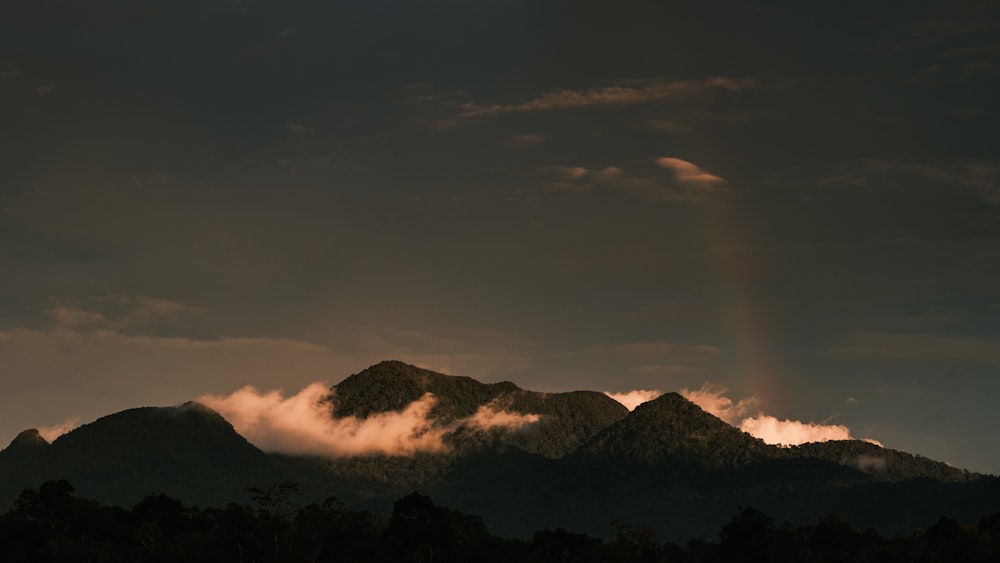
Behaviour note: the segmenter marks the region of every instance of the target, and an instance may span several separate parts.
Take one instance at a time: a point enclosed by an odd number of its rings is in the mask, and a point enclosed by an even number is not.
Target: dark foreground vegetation
[[[25,489],[11,510],[0,518],[0,561],[11,563],[59,561],[74,562],[391,562],[508,561],[531,562],[705,562],[768,561],[879,562],[1000,561],[1000,512],[987,516],[975,526],[944,518],[906,536],[886,538],[873,531],[857,531],[841,518],[832,514],[809,526],[780,525],[752,507],[741,510],[721,529],[716,539],[693,539],[685,545],[658,542],[651,528],[615,525],[609,542],[560,529],[539,531],[529,540],[499,538],[489,533],[480,518],[435,505],[431,499],[415,492],[396,501],[391,517],[350,510],[333,499],[320,504],[295,506],[296,484],[277,484],[253,490],[254,502],[250,505],[231,504],[224,508],[199,509],[164,495],[150,495],[128,510],[76,497],[72,484],[63,480],[46,482],[37,489]]]

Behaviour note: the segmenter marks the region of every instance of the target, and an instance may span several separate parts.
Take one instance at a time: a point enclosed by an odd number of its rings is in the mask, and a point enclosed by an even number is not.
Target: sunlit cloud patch
[[[833,440],[848,440],[855,439],[847,426],[836,424],[818,423],[778,418],[759,411],[759,400],[755,397],[745,398],[735,402],[727,396],[728,388],[719,384],[707,382],[698,390],[682,389],[680,394],[714,416],[771,445],[789,446],[812,442],[823,442]],[[864,438],[864,441],[880,446],[878,441]]]
[[[655,399],[662,395],[662,392],[658,390],[647,390],[640,389],[624,392],[616,393],[605,391],[604,394],[622,404],[631,411],[641,404]]]
[[[444,424],[436,421],[429,415],[437,400],[433,394],[427,393],[401,410],[378,413],[365,417],[334,417],[329,400],[330,390],[324,383],[317,382],[288,397],[278,390],[261,391],[251,386],[244,387],[228,395],[204,395],[196,400],[220,413],[250,442],[265,451],[304,455],[319,455],[333,458],[376,455],[407,456],[422,452],[434,453],[447,451],[449,447],[445,439],[450,434],[463,427],[484,431],[498,428],[516,430],[538,421],[540,417],[535,414],[510,413],[489,404],[481,406],[472,416]]]

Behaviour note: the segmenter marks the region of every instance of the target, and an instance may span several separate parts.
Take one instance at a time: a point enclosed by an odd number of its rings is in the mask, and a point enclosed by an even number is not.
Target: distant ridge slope
[[[75,485],[79,494],[127,506],[152,493],[162,492],[198,504],[222,504],[247,497],[246,487],[278,480],[282,477],[268,456],[249,443],[218,413],[198,403],[190,402],[176,407],[146,407],[130,409],[103,417],[61,436],[29,460],[19,455],[23,461],[16,474],[0,486],[3,496],[15,495],[24,487],[37,487],[43,480],[65,478]],[[22,432],[12,448],[33,438]]]
[[[18,482],[20,476],[30,471],[39,458],[44,455],[51,446],[41,435],[37,429],[32,428],[21,432],[12,440],[8,447],[0,451],[0,497],[10,488],[12,484]],[[0,508],[3,506],[3,499],[0,498]]]
[[[562,393],[544,393],[525,390],[510,382],[487,384],[468,377],[447,375],[397,361],[384,361],[350,376],[332,388],[330,398],[333,416],[354,416],[365,417],[385,411],[401,410],[427,393],[435,395],[436,403],[429,415],[439,423],[446,424],[474,415],[483,406],[518,414],[538,414],[540,421],[516,432],[500,432],[494,437],[497,442],[469,441],[465,435],[464,447],[494,445],[512,446],[551,458],[566,456],[603,429],[628,415],[627,408],[602,393],[591,391],[578,391]]]
[[[18,434],[4,451],[8,451],[12,452],[24,450],[35,450],[46,447],[49,443],[40,433],[38,429],[31,428],[23,431]]]
[[[826,442],[790,447],[770,446],[713,416],[676,393],[668,393],[631,411],[598,392],[539,393],[506,382],[487,384],[389,360],[354,374],[333,388],[327,400],[331,416],[367,416],[401,409],[430,392],[437,398],[437,408],[429,413],[432,422],[450,429],[448,452],[426,452],[407,457],[363,456],[332,459],[266,454],[247,442],[220,414],[196,402],[168,408],[137,408],[111,414],[63,435],[49,445],[35,429],[20,433],[0,455],[0,510],[7,509],[23,487],[36,487],[48,479],[68,479],[82,496],[128,507],[148,494],[163,493],[193,505],[214,506],[251,501],[247,488],[290,482],[301,484],[301,504],[334,496],[353,507],[387,511],[396,499],[416,489],[459,510],[482,515],[491,530],[504,535],[521,535],[558,527],[604,536],[612,521],[654,527],[662,537],[680,541],[717,530],[738,507],[754,506],[781,520],[804,523],[834,511],[888,534],[946,515],[967,521],[995,511],[1000,498],[1000,479],[972,474],[934,461],[859,441]],[[539,421],[514,429],[485,431],[459,422],[485,408],[495,413],[538,414]]]
[[[348,377],[333,387],[331,396],[332,412],[337,417],[350,416],[367,417],[381,412],[402,410],[413,401],[417,401],[426,393],[433,393],[437,401],[431,412],[431,416],[446,422],[470,416],[482,405],[486,404],[503,393],[519,390],[515,384],[508,382],[485,384],[468,377],[447,375],[421,368],[399,361],[390,360],[381,362]]]
[[[860,440],[843,440],[839,441],[813,442],[787,448],[787,455],[792,458],[819,459],[850,467],[883,481],[892,482],[899,482],[917,478],[927,478],[945,482],[964,482],[974,480],[982,476],[963,469],[952,467],[948,464],[897,450],[886,448]]]
[[[599,433],[580,448],[576,454],[580,457],[594,457],[641,463],[647,465],[665,464],[682,464],[721,468],[735,467],[780,456],[777,447],[770,446],[713,416],[677,393],[666,393],[658,398],[640,405],[629,415]]]

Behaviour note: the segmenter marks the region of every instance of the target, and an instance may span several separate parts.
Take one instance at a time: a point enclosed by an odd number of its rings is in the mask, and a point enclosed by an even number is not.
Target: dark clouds
[[[1000,471],[1000,457],[973,445],[999,423],[988,402],[1000,362],[984,351],[998,338],[1000,213],[997,158],[998,14],[993,2],[815,6],[799,2],[747,3],[458,2],[54,2],[14,2],[0,22],[0,344],[6,394],[0,426],[8,432],[146,403],[167,403],[247,385],[293,387],[342,377],[386,357],[541,389],[699,388],[706,380],[727,384],[738,396],[760,396],[775,416],[842,423],[858,434],[976,469]]]

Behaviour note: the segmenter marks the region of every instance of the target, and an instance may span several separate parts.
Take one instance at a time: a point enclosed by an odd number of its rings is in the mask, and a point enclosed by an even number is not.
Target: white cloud
[[[325,401],[330,392],[327,385],[318,382],[311,384],[297,394],[285,398],[280,391],[261,392],[249,385],[226,396],[205,395],[196,400],[220,413],[250,442],[266,451],[277,451],[293,454],[310,454],[337,457],[380,454],[393,455],[410,455],[419,451],[438,452],[447,449],[443,441],[444,429],[434,427],[427,415],[437,400],[430,393],[399,411],[380,413],[367,418],[347,417],[336,419],[332,417],[330,404]]]
[[[672,157],[661,157],[655,162],[661,167],[672,171],[678,183],[684,186],[689,187],[706,190],[720,189],[725,183],[724,179],[708,172],[696,165],[688,161]]]
[[[73,417],[62,422],[52,425],[41,426],[37,429],[39,433],[46,441],[51,442],[60,436],[76,428],[80,425],[80,419],[77,417]]]
[[[773,445],[796,445],[809,442],[820,442],[832,440],[854,440],[847,426],[806,422],[778,418],[761,412],[757,408],[759,401],[754,397],[745,398],[735,403],[725,395],[728,391],[723,385],[707,382],[698,390],[682,389],[680,394],[709,413],[753,436]],[[865,441],[881,446],[879,442],[866,438]]]
[[[753,397],[743,399],[736,403],[724,395],[729,391],[722,385],[706,381],[699,390],[681,389],[680,394],[706,411],[730,424],[735,425],[759,402]]]
[[[481,405],[472,416],[459,422],[473,428],[485,431],[497,428],[501,428],[511,430],[515,430],[536,422],[540,421],[540,416],[536,414],[522,414],[505,411],[493,404]]]
[[[660,391],[656,390],[648,390],[638,389],[625,392],[616,393],[605,391],[604,394],[622,404],[631,411],[641,404],[655,399],[664,394]]]
[[[363,418],[353,416],[334,418],[328,398],[331,392],[325,383],[315,382],[293,395],[286,397],[279,391],[262,392],[249,385],[226,396],[205,395],[196,400],[219,412],[249,441],[265,451],[338,457],[378,455],[406,456],[421,452],[443,452],[449,449],[445,437],[462,427],[484,431],[499,428],[515,430],[538,421],[539,415],[506,412],[491,404],[483,405],[471,416],[448,424],[438,424],[428,415],[436,402],[434,395],[427,393],[401,410],[379,413]]]
[[[791,420],[780,420],[775,417],[761,414],[756,416],[744,419],[739,425],[740,429],[772,445],[796,445],[811,442],[823,442],[831,440],[848,440],[852,439],[849,429],[842,425],[832,425],[809,423]]]

